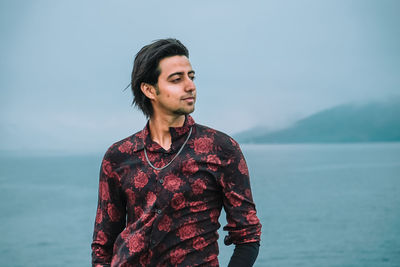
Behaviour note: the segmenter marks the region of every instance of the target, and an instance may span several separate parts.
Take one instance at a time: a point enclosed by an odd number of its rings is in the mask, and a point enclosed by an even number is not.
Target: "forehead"
[[[159,67],[161,71],[160,76],[166,75],[167,76],[172,73],[177,72],[187,72],[192,70],[192,67],[189,60],[186,56],[181,56],[177,55],[177,56],[168,57],[163,59],[159,62]]]

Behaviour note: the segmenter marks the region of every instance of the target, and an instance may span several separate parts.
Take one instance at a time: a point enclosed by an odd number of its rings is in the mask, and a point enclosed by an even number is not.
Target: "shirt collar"
[[[151,140],[150,132],[149,127],[149,120],[143,130],[134,135],[134,143],[137,144],[133,146],[133,151],[136,152],[142,150],[146,145],[146,149],[152,151],[161,149],[161,147],[155,142]],[[194,119],[190,115],[186,115],[185,120],[183,126],[179,127],[171,127],[169,128],[171,136],[172,143],[171,148],[174,148],[174,141],[177,141],[181,137],[187,133],[188,133],[190,129],[195,123]]]

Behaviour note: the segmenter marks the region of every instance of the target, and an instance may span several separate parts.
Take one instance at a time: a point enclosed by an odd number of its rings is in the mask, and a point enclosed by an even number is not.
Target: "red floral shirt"
[[[159,145],[151,140],[148,125],[141,131],[112,145],[106,153],[102,162],[99,185],[99,197],[92,244],[92,261],[94,266],[218,266],[218,230],[220,226],[218,220],[222,206],[226,210],[228,224],[223,228],[229,233],[225,238],[225,244],[237,244],[260,241],[261,225],[257,215],[251,192],[247,165],[237,142],[228,136],[215,130],[195,123],[191,116],[187,116],[183,127],[170,128],[172,144],[170,149],[166,151]],[[161,170],[156,170],[148,164],[144,152],[145,147],[150,161],[154,166],[159,168],[169,163],[184,143],[191,128],[192,132],[183,150],[169,166]]]

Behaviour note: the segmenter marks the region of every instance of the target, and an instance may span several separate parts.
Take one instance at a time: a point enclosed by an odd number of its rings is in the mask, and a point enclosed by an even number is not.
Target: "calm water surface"
[[[305,266],[309,267],[320,266],[400,266],[400,143],[383,143],[379,144],[247,145],[242,146],[250,169],[252,188],[258,214],[263,224],[262,242],[259,255],[255,266]],[[97,200],[98,173],[102,154],[90,156],[41,156],[31,157],[0,155],[0,227],[1,231],[0,246],[1,266],[90,266],[90,245]],[[220,265],[225,267],[234,248],[222,245],[224,232],[220,231]],[[225,225],[223,213],[220,224]]]

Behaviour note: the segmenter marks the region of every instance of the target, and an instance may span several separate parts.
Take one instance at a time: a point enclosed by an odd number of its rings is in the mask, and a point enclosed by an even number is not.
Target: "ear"
[[[154,86],[144,82],[142,82],[140,86],[141,90],[145,96],[151,100],[153,100],[154,99],[156,94],[156,90]]]

